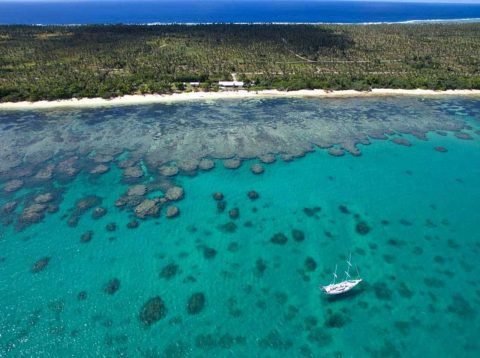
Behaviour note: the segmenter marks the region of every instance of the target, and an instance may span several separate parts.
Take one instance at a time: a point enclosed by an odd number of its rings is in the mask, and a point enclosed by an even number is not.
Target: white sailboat
[[[357,278],[352,280],[349,271],[352,266],[351,261],[351,253],[347,262],[347,270],[343,273],[345,273],[345,277],[343,281],[336,283],[336,279],[338,278],[337,273],[337,266],[336,264],[335,271],[333,274],[333,282],[326,286],[321,286],[321,290],[328,295],[335,295],[342,294],[349,291],[359,284],[363,280],[359,277],[358,268],[357,271]]]

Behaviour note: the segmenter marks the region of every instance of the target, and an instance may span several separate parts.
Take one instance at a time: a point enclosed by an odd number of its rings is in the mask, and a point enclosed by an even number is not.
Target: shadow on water
[[[338,301],[342,301],[346,299],[351,299],[362,293],[364,293],[365,289],[355,289],[339,295],[331,295],[325,296],[325,300],[330,303],[336,302]]]

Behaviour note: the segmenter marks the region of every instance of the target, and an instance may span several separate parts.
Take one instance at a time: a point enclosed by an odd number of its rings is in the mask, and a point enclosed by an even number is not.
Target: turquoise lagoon
[[[2,186],[24,165],[23,188],[0,195],[0,206],[12,201],[19,202],[14,212],[1,211],[0,239],[0,357],[120,356],[129,357],[361,357],[440,356],[477,357],[480,353],[479,333],[480,275],[478,260],[480,249],[480,100],[453,98],[423,100],[394,98],[376,100],[348,99],[335,101],[340,111],[381,106],[401,114],[417,105],[416,115],[433,108],[447,120],[460,123],[462,132],[472,139],[460,140],[452,132],[430,126],[424,135],[400,134],[411,146],[398,145],[387,139],[370,139],[370,145],[358,145],[362,155],[331,156],[325,149],[315,148],[310,153],[264,165],[265,173],[255,176],[249,169],[258,159],[245,159],[237,170],[226,169],[218,158],[214,169],[160,179],[151,158],[142,157],[143,147],[131,146],[112,154],[113,160],[102,160],[110,170],[103,174],[89,174],[90,159],[102,148],[75,146],[58,139],[59,153],[28,164],[28,155],[3,171]],[[89,147],[88,131],[101,132],[108,121],[125,122],[131,111],[146,111],[145,124],[161,120],[165,105],[153,105],[142,108],[1,112],[3,153],[7,153],[6,143],[32,147],[41,152],[43,140],[33,140],[34,136],[64,118],[72,124],[61,126],[62,130],[81,136]],[[175,203],[181,214],[168,220],[162,207],[159,216],[140,219],[138,228],[127,228],[134,215],[131,209],[118,207],[114,204],[135,183],[154,183],[167,180],[184,189],[185,198]],[[349,251],[365,282],[347,296],[331,299],[322,294],[318,286],[329,283],[336,263],[341,273]],[[29,225],[19,225],[22,211],[39,193],[54,192],[58,210]],[[290,116],[309,106],[328,106],[327,101],[314,99],[283,100],[249,102],[221,101],[213,106],[277,106],[293,106]],[[30,179],[45,165],[75,154],[77,170],[67,176],[55,173],[45,181]],[[108,214],[94,220],[91,208],[80,214],[76,227],[67,224],[78,199],[96,194]],[[152,297],[160,297],[164,305],[161,318],[149,325],[139,319],[143,305]],[[126,180],[121,163],[133,156],[141,165],[143,177]],[[187,310],[190,297],[202,292],[205,304],[197,303],[196,310]],[[223,192],[226,210],[220,213],[212,193]],[[101,113],[94,124],[81,123],[84,112]],[[40,270],[32,270],[36,261],[49,256],[48,264]],[[166,185],[150,190],[148,197],[162,196]],[[276,245],[270,239],[281,232],[288,242]],[[205,104],[174,104],[177,112]],[[79,238],[87,231],[94,232],[90,242],[83,243]],[[238,207],[240,216],[231,220],[228,211]],[[254,189],[260,197],[252,201],[246,194]],[[116,231],[106,230],[108,223],[116,223]],[[445,147],[447,152],[438,152],[434,147]],[[115,278],[113,290],[105,289]]]

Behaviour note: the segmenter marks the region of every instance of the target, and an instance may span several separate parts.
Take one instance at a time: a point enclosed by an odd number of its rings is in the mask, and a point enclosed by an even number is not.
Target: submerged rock
[[[134,212],[137,217],[142,219],[146,217],[147,216],[157,216],[159,212],[160,208],[157,206],[157,202],[156,200],[148,199],[144,199],[140,204],[135,207]]]
[[[401,225],[406,226],[412,226],[412,222],[411,222],[408,220],[404,219],[400,219],[399,222]]]
[[[44,163],[45,162],[49,160],[54,156],[54,152],[53,149],[46,149],[48,148],[40,149],[38,148],[29,153],[26,153],[25,156],[24,160],[29,163],[36,164]]]
[[[237,252],[239,250],[240,246],[238,242],[232,242],[228,245],[227,250],[230,252]]]
[[[98,207],[97,208],[96,207],[92,213],[92,217],[95,221],[96,220],[102,217],[107,214],[107,210],[106,208]]]
[[[275,162],[276,160],[276,158],[274,154],[272,154],[268,153],[270,154],[265,154],[258,157],[261,162],[266,164],[270,164]]]
[[[184,172],[194,172],[197,170],[199,163],[199,161],[195,159],[186,159],[181,161],[177,164],[180,170],[181,170]]]
[[[166,211],[166,214],[167,218],[173,218],[179,215],[180,211],[176,206],[169,206]]]
[[[37,203],[41,204],[45,204],[50,202],[54,200],[54,195],[51,193],[43,193],[45,194],[41,194],[35,197],[34,201]]]
[[[371,229],[367,223],[363,221],[361,221],[357,223],[355,228],[357,233],[361,235],[365,235],[369,233]]]
[[[200,313],[204,308],[205,304],[205,296],[203,293],[199,292],[191,295],[187,303],[187,313],[191,315],[195,315]]]
[[[93,237],[93,231],[90,230],[81,235],[80,243],[87,243],[91,241]]]
[[[182,199],[184,195],[184,191],[183,188],[176,186],[172,186],[174,187],[169,188],[165,194],[165,198],[168,200],[172,201],[176,201]]]
[[[270,242],[274,244],[280,245],[284,245],[288,242],[288,238],[282,233],[277,233],[271,237]]]
[[[217,250],[214,249],[209,247],[205,247],[203,250],[203,255],[205,259],[213,259],[217,254]]]
[[[255,267],[255,272],[257,276],[263,276],[263,275],[267,268],[267,265],[265,261],[261,258],[260,258],[256,260]]]
[[[139,319],[141,323],[148,327],[152,325],[165,317],[167,313],[167,309],[162,299],[158,295],[148,300],[142,307],[139,314]]]
[[[109,167],[103,164],[100,164],[96,166],[89,171],[90,174],[103,174],[109,171]]]
[[[138,228],[139,224],[140,223],[136,220],[132,220],[128,223],[127,224],[127,228],[132,229]]]
[[[235,219],[239,218],[240,214],[240,213],[238,208],[234,208],[229,211],[229,216],[231,219]]]
[[[262,174],[264,171],[264,169],[260,164],[256,163],[258,164],[253,164],[250,169],[251,169],[251,172],[255,174]]]
[[[146,186],[142,184],[137,184],[139,185],[134,185],[130,187],[129,188],[127,192],[127,196],[141,196],[145,195],[147,191],[147,187]]]
[[[281,156],[282,160],[286,162],[290,162],[293,161],[294,157],[292,154],[282,154]]]
[[[95,156],[93,159],[94,162],[98,164],[99,163],[105,164],[106,163],[110,163],[114,159],[112,155],[99,153],[95,155]]]
[[[224,195],[220,192],[215,192],[213,195],[214,200],[219,201],[223,200],[224,199]]]
[[[456,132],[455,135],[456,138],[466,140],[470,140],[474,139],[467,133],[461,132]]]
[[[326,328],[341,328],[351,320],[344,314],[338,313],[332,313],[334,314],[329,314],[324,324]]]
[[[447,148],[446,148],[442,146],[437,146],[433,148],[436,150],[436,151],[444,153],[448,151]]]
[[[393,294],[392,292],[387,286],[385,282],[375,282],[377,283],[373,284],[373,289],[376,297],[381,300],[391,300]]]
[[[78,157],[77,156],[73,156],[73,157],[67,159],[60,162],[57,167],[58,172],[64,175],[66,175],[70,177],[75,176],[80,170],[74,166],[77,162],[78,161]]]
[[[13,178],[18,179],[23,178],[30,177],[33,175],[34,171],[34,166],[30,165],[25,165],[25,164],[21,166],[18,166],[7,171],[10,173],[10,177]],[[0,166],[0,173],[4,172],[2,169],[3,166]],[[5,165],[5,159],[2,155],[2,161]],[[20,161],[18,164],[20,165]],[[8,163],[8,158],[7,161]]]
[[[19,220],[20,224],[24,225],[28,225],[39,222],[40,221],[44,218],[44,213],[48,207],[47,205],[43,204],[32,204],[31,206],[24,208],[20,216]]]
[[[59,208],[60,207],[56,204],[49,204],[47,208],[46,212],[50,213],[54,213],[58,212]]]
[[[451,298],[451,303],[447,307],[448,312],[454,314],[463,320],[470,319],[476,315],[477,311],[476,306],[470,303],[460,294],[454,294]]]
[[[178,265],[174,263],[171,263],[167,265],[161,270],[159,277],[168,280],[172,278],[177,274],[179,270],[179,266]]]
[[[201,170],[207,171],[213,169],[215,165],[214,161],[209,159],[201,159],[198,165]]]
[[[223,213],[225,211],[226,207],[226,205],[227,205],[225,201],[221,201],[217,202],[217,210],[219,213]]]
[[[241,163],[242,162],[238,159],[227,159],[229,160],[225,160],[224,163],[223,162],[225,168],[230,169],[236,169],[240,167]]]
[[[93,207],[100,205],[102,200],[98,197],[93,195],[94,196],[88,196],[77,201],[75,205],[74,209],[68,220],[68,225],[72,227],[76,226],[81,216]]]
[[[5,184],[4,187],[4,191],[8,193],[16,191],[23,187],[24,183],[22,180],[18,179],[13,179]]]
[[[361,152],[356,146],[356,144],[352,144],[351,146],[345,147],[345,148],[348,152],[354,156],[361,156],[362,153]],[[366,143],[362,143],[365,144],[371,144],[368,142]]]
[[[116,231],[117,227],[116,223],[112,222],[113,223],[108,223],[106,226],[106,230],[110,232]]]
[[[138,161],[138,157],[137,159],[133,158],[130,159],[122,160],[117,161],[117,167],[121,169],[125,169],[130,167],[135,166]]]
[[[305,237],[304,232],[300,230],[296,229],[292,229],[292,236],[295,242],[300,242],[304,241]]]
[[[77,201],[75,205],[75,209],[81,213],[83,213],[89,209],[101,203],[101,198],[97,197],[99,196],[88,196]]]
[[[18,205],[18,201],[12,201],[5,203],[1,208],[1,212],[6,213],[12,213],[16,209]]]
[[[142,168],[138,166],[131,166],[133,167],[128,167],[124,169],[123,174],[124,177],[127,178],[133,178],[131,179],[143,177],[144,174]]]
[[[258,192],[257,192],[253,190],[247,193],[248,198],[252,200],[256,200],[260,197],[259,196]]]
[[[315,271],[317,267],[317,264],[315,260],[311,257],[307,257],[305,261],[305,269],[308,271]]]
[[[321,207],[314,207],[312,208],[304,208],[303,210],[305,214],[309,217],[315,216],[315,215],[321,211]]]
[[[127,195],[121,197],[115,201],[115,206],[120,208],[124,207],[133,208],[136,206],[141,204],[145,199],[143,196],[137,196],[133,195],[129,196]]]
[[[391,141],[396,144],[405,146],[410,147],[411,145],[410,141],[404,138],[400,138],[396,137],[398,138],[393,138]]]
[[[159,169],[160,174],[167,177],[171,177],[177,175],[179,171],[178,167],[176,166],[171,165],[167,165],[165,166],[161,166]]]
[[[329,149],[328,150],[328,154],[335,157],[340,157],[345,155],[345,151],[343,149],[337,148],[331,148]]]
[[[417,138],[424,141],[428,140],[427,136],[426,135],[427,130],[420,131],[416,130],[412,130],[411,133],[413,135]]]
[[[31,272],[34,273],[38,273],[44,270],[49,263],[49,262],[51,258],[49,257],[44,257],[35,262],[31,269]]]
[[[39,180],[49,180],[52,178],[55,167],[53,164],[48,164],[47,166],[39,170],[34,177],[34,179]]]
[[[126,206],[129,201],[126,197],[123,196],[116,200],[114,204],[117,208],[122,208]]]
[[[120,280],[116,278],[113,278],[107,283],[104,289],[104,292],[109,295],[113,295],[114,294],[119,290],[120,286]]]
[[[219,229],[223,232],[228,233],[232,233],[236,231],[237,227],[237,225],[233,222],[229,222],[223,225],[219,226]]]

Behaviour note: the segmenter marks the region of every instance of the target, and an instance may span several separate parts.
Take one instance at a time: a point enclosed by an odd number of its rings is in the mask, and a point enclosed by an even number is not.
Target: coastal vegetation
[[[246,88],[253,90],[270,89],[290,90],[319,88],[329,90],[387,88],[413,89],[420,88],[440,90],[453,89],[480,89],[480,24],[472,23],[447,24],[317,25],[243,25],[223,24],[187,26],[183,25],[135,26],[120,25],[70,26],[0,26],[0,102],[27,100],[31,101],[89,97],[113,97],[128,94],[169,93],[181,91],[218,91],[218,81],[237,79],[245,82]],[[189,82],[200,82],[199,87],[192,87]]]

